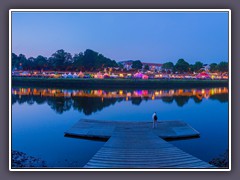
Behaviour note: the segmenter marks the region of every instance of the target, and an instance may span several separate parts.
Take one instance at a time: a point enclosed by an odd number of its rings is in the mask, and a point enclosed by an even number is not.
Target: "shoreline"
[[[44,168],[44,167],[46,168],[47,166],[45,161],[39,158],[34,157],[30,156],[25,153],[19,151],[13,150],[12,151],[12,165],[11,163],[12,168]]]
[[[34,169],[41,168],[45,168],[50,169],[55,167],[48,166],[46,162],[47,161],[42,160],[42,159],[30,156],[25,153],[19,151],[13,150],[12,151],[12,164],[11,164],[13,169],[28,168]],[[229,166],[229,160],[228,151],[227,149],[224,153],[218,156],[217,156],[208,162],[208,163],[213,165],[217,167],[218,168],[228,168]],[[77,167],[80,168],[82,167]],[[74,165],[73,167],[75,167]],[[66,168],[68,168],[67,166]]]
[[[12,80],[12,86],[30,86],[41,87],[74,88],[122,88],[120,89],[129,88],[144,88],[142,89],[151,88],[195,88],[202,87],[200,88],[209,87],[224,87],[224,86],[228,87],[229,84],[227,80],[189,80],[183,79],[185,80],[169,79],[150,79],[146,80],[140,79],[79,79],[81,78],[75,79],[66,79],[58,78],[60,79],[44,78],[21,77],[12,77],[11,82]]]
[[[221,154],[218,156],[214,158],[213,157],[211,161],[209,161],[209,164],[211,164],[219,168],[228,168],[229,166],[229,151],[228,149],[222,154]]]

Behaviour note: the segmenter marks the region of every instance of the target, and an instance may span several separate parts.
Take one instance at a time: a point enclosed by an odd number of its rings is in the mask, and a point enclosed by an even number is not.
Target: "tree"
[[[26,56],[22,54],[19,54],[18,58],[19,60],[19,68],[24,70],[28,70],[29,68],[29,62],[27,60]]]
[[[132,64],[132,68],[135,69],[142,69],[143,64],[142,64],[140,60],[135,60],[137,61],[133,61]]]
[[[162,69],[165,69],[170,70],[168,69],[173,70],[174,68],[174,64],[171,62],[167,62],[162,65]]]
[[[62,70],[66,69],[67,66],[72,63],[72,56],[71,54],[66,52],[62,49],[57,51],[49,58],[50,67],[51,65],[54,70]]]
[[[12,53],[12,68],[16,68],[22,70],[27,70],[31,69],[32,65],[32,62],[26,58],[26,56],[22,54],[19,54],[19,56],[15,55],[17,54]]]
[[[57,51],[49,58],[40,55],[36,58],[31,57],[27,59],[24,54],[20,54],[18,57],[16,54],[12,53],[12,68],[14,69],[33,70],[40,70],[44,69],[55,70],[100,70],[106,68],[119,67],[119,66],[116,62],[116,61],[109,58],[107,58],[101,54],[92,50],[88,49],[83,53],[81,51],[79,54],[75,54],[73,58],[71,54],[62,49]]]
[[[189,63],[187,62],[183,59],[179,59],[176,64],[175,67],[176,71],[177,71],[181,73],[186,72],[188,72],[190,67]]]
[[[119,63],[118,64],[118,68],[119,66],[122,70],[124,68],[123,64]]]
[[[83,71],[84,70],[83,63],[83,54],[81,51],[79,54],[75,54],[73,58],[73,66],[75,70],[79,70]]]
[[[218,70],[218,69],[217,65],[218,67],[217,63],[213,63],[211,64],[210,65],[210,72],[217,72]]]
[[[198,72],[203,66],[203,63],[199,61],[195,62],[195,63],[192,68],[192,69],[194,72]]]
[[[46,68],[48,64],[47,59],[46,57],[39,55],[40,56],[36,56],[38,57],[36,58],[34,63],[35,65],[35,69],[37,70],[41,70]]]
[[[19,60],[18,56],[14,53],[13,52],[11,57],[12,59],[12,67],[13,69],[16,68],[18,69],[19,67]]]
[[[25,63],[24,65],[24,69],[30,70],[34,70],[35,68],[35,58],[33,57],[29,57]]]
[[[97,68],[95,66],[94,68],[96,60],[98,56],[98,53],[92,50],[88,49],[84,52],[83,61],[83,66],[88,70],[93,70]]]
[[[223,62],[223,61],[219,63],[218,66],[217,66],[219,71],[222,72],[228,72],[228,62]]]
[[[149,70],[149,65],[147,63],[144,67],[144,70]]]
[[[194,66],[195,65],[191,64],[190,63],[189,68],[191,71],[192,72],[194,72]]]
[[[112,67],[118,67],[118,65],[115,60],[110,60],[112,59],[107,58],[101,54],[90,49],[87,49],[84,53],[82,57],[80,58],[79,62],[84,68],[84,69],[92,71],[95,70],[102,70],[103,68]],[[75,64],[75,61],[74,62]]]
[[[118,63],[117,65],[116,61],[110,59],[105,57],[101,54],[99,54],[97,59],[96,66],[99,67],[103,68],[110,67],[118,67]]]

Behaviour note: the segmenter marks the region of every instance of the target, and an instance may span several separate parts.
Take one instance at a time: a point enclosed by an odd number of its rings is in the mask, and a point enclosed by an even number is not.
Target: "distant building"
[[[203,64],[203,67],[201,69],[207,72],[209,72],[210,68],[210,65],[206,64]]]
[[[126,61],[125,61],[117,62],[122,65],[124,69],[128,70],[132,69],[132,64],[133,60],[128,60]]]
[[[156,63],[147,63],[143,62],[142,65],[143,63],[143,69],[147,64],[149,66],[149,70],[152,71],[161,71],[162,69],[162,65],[164,64]]]
[[[143,66],[142,65],[143,70],[146,65],[150,66],[149,67],[149,70],[152,71],[161,71],[162,69],[162,64],[158,63],[150,63],[142,62]],[[122,61],[118,63],[122,65],[124,69],[128,70],[132,69],[132,64],[134,60],[129,60],[125,61]]]
[[[124,68],[128,70],[132,69],[132,62],[128,62],[124,64]]]

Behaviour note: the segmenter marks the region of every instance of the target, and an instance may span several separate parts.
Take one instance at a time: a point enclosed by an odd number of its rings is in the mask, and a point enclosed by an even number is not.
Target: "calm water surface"
[[[82,118],[105,120],[114,121],[118,120],[139,121],[151,121],[152,112],[156,111],[160,120],[181,120],[186,122],[200,132],[201,137],[196,139],[169,141],[179,148],[205,161],[208,161],[224,153],[228,147],[228,90],[226,87],[203,89],[166,89],[144,90],[105,90],[101,89],[97,90],[66,89],[32,88],[12,87],[12,149],[24,152],[28,154],[42,159],[46,161],[48,166],[53,168],[62,167],[83,167],[96,152],[103,146],[105,142],[64,137],[64,132]]]

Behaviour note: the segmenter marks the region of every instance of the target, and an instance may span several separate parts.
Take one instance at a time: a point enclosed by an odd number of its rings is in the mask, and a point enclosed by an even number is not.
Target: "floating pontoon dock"
[[[163,139],[171,139],[186,138],[199,137],[200,134],[186,123],[181,121],[160,121],[157,128],[153,129],[152,126],[152,122],[139,122],[117,121],[112,121],[92,120],[82,119],[71,128],[65,132],[65,136],[96,139],[106,139],[107,141],[104,145],[90,160],[83,168],[159,168],[213,168],[213,166],[181,150]]]

